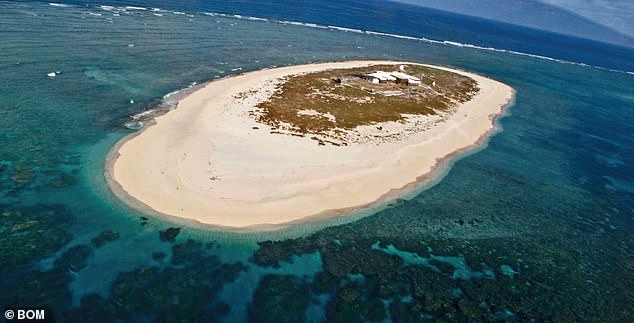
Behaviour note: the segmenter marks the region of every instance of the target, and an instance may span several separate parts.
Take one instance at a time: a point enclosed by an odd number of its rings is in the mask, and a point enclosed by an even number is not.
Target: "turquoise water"
[[[410,321],[438,318],[457,320],[533,319],[563,321],[627,321],[634,312],[634,249],[631,231],[634,224],[634,76],[626,73],[508,53],[362,33],[268,21],[186,12],[99,8],[92,5],[52,6],[46,3],[0,2],[0,199],[2,264],[0,304],[5,307],[44,306],[60,321],[248,321]],[[133,131],[124,126],[133,115],[154,107],[168,93],[218,77],[276,66],[353,59],[400,59],[467,69],[514,86],[518,97],[509,114],[500,121],[503,131],[492,138],[485,149],[460,159],[437,185],[391,204],[345,218],[272,233],[229,233],[138,213],[115,199],[102,178],[106,154],[117,141]],[[160,238],[160,231],[173,227],[182,228],[173,241]]]

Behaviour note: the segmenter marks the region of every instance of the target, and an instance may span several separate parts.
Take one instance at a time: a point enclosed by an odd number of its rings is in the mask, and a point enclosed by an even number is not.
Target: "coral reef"
[[[159,233],[159,237],[161,241],[168,242],[174,242],[176,237],[177,237],[181,230],[181,228],[170,227],[170,228],[163,230],[162,229]]]
[[[91,243],[93,247],[98,248],[104,245],[109,242],[115,241],[119,239],[119,232],[118,232],[114,230],[107,230],[103,231],[96,237],[91,240]]]
[[[309,284],[296,277],[291,276],[267,275],[262,278],[253,296],[252,303],[249,309],[249,316],[251,321],[264,323],[269,322],[273,323],[280,322],[300,322],[304,320],[305,310],[309,303]]]

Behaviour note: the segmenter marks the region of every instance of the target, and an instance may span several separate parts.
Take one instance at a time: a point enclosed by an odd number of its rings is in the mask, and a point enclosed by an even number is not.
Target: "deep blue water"
[[[507,319],[569,321],[629,321],[634,313],[634,241],[631,234],[634,221],[634,83],[632,50],[522,28],[379,1],[369,3],[309,1],[288,6],[288,2],[190,2],[183,4],[149,1],[142,6],[164,8],[160,11],[115,8],[107,11],[91,3],[55,7],[43,2],[0,2],[0,244],[2,259],[0,306],[44,306],[60,321],[298,321],[387,321],[404,322],[440,318],[451,321]],[[500,120],[503,131],[493,137],[485,148],[457,161],[439,184],[383,208],[332,221],[276,233],[234,234],[146,216],[126,207],[110,193],[103,179],[104,158],[111,147],[131,130],[124,127],[130,116],[156,106],[165,94],[217,77],[274,66],[360,58],[410,60],[465,69],[505,82],[517,90],[517,99],[508,116]],[[281,23],[272,20],[290,20],[498,48],[487,50],[362,33]],[[230,13],[260,17],[269,21],[206,15],[200,11]],[[499,51],[510,50],[592,65],[598,68]],[[159,232],[171,227],[182,228],[173,241]],[[53,79],[47,73],[60,71]]]
[[[437,10],[383,0],[362,1],[358,0],[348,0],[335,3],[327,0],[295,1],[286,0],[278,1],[269,0],[261,1],[208,1],[194,0],[183,2],[178,2],[159,0],[91,1],[71,1],[64,2],[82,5],[133,5],[180,10],[205,11],[256,16],[266,18],[314,23],[326,26],[330,25],[425,38],[442,41],[446,40],[545,56],[565,60],[625,71],[634,71],[634,49],[612,45],[484,19],[460,15]]]

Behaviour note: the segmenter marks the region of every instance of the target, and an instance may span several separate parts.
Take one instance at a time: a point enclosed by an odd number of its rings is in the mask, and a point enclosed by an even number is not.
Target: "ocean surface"
[[[203,2],[132,1],[47,3],[0,1],[0,303],[2,309],[43,308],[59,322],[244,322],[346,322],[487,321],[498,320],[597,321],[626,322],[634,318],[634,72],[634,50],[499,23],[381,1],[278,1]],[[484,148],[454,161],[442,179],[390,204],[335,219],[267,233],[231,233],[172,219],[154,218],[129,208],[110,193],[103,176],[106,155],[116,142],[140,126],[130,117],[155,109],[170,109],[170,93],[210,80],[262,68],[352,59],[385,59],[408,60],[463,69],[502,81],[517,89],[517,100],[500,123],[502,129]]]

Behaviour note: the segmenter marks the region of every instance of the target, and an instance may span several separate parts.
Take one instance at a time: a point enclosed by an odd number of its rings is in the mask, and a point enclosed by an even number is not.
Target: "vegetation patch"
[[[372,125],[389,121],[402,122],[414,115],[433,115],[450,112],[461,103],[467,102],[477,94],[479,89],[476,81],[468,77],[451,72],[418,65],[375,65],[364,67],[345,69],[334,69],[292,76],[283,80],[270,99],[257,105],[257,110],[252,111],[252,115],[259,121],[272,127],[275,132],[282,130],[291,134],[303,136],[307,134],[338,138],[337,134],[365,125]],[[408,85],[407,82],[393,81],[374,83],[368,75],[378,71],[404,73],[420,80],[420,85]]]

